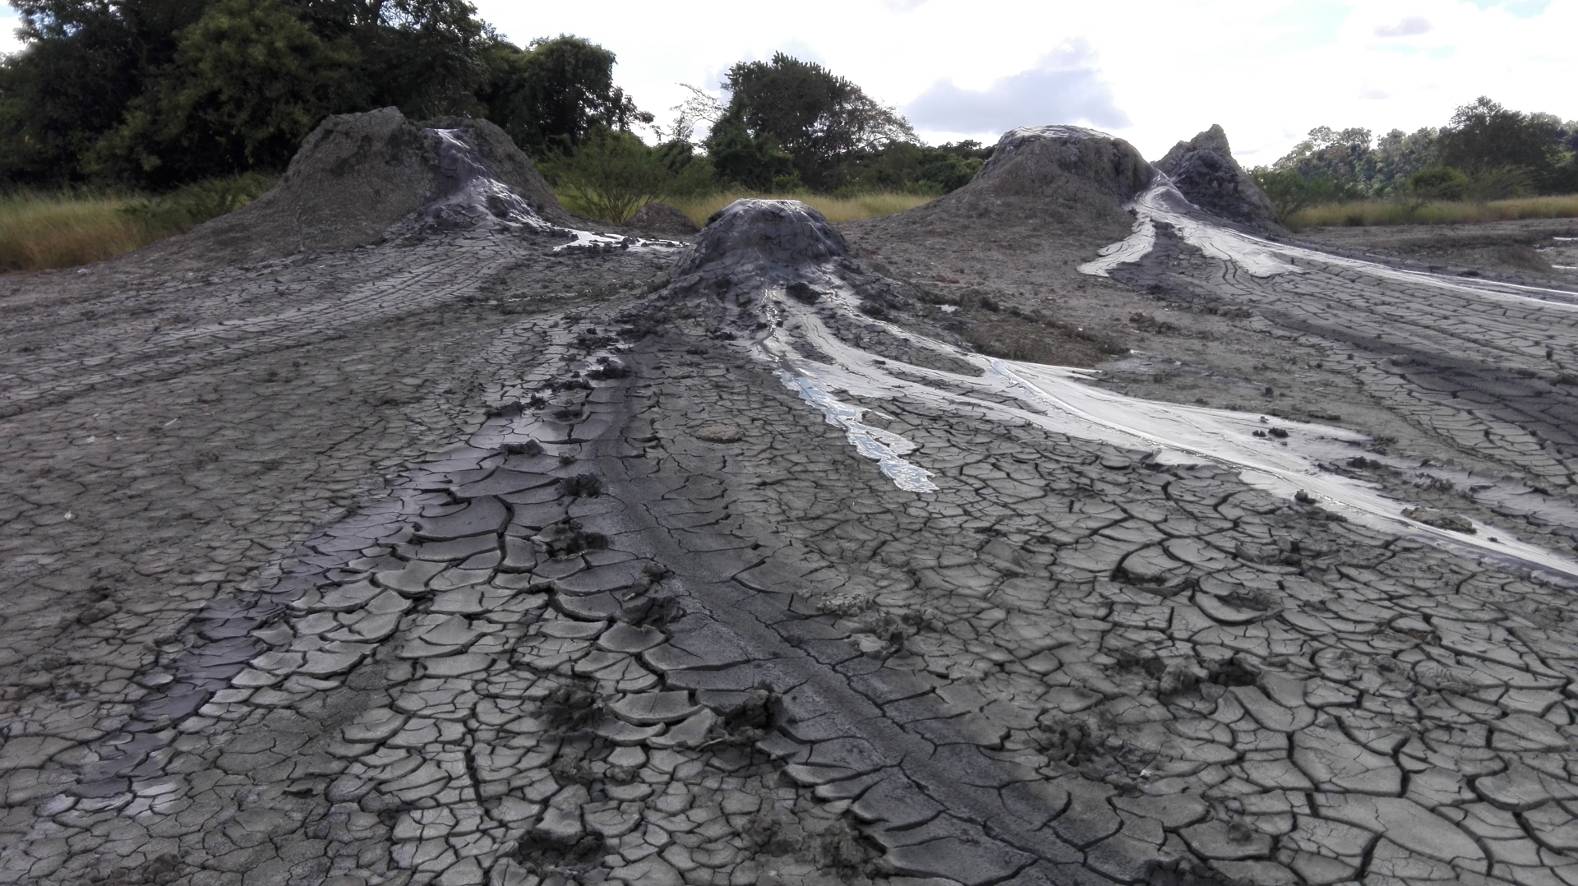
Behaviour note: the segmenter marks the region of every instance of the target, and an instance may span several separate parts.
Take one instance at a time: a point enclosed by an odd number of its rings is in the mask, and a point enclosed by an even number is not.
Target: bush
[[[715,187],[711,164],[707,159],[694,156],[689,145],[674,142],[653,149],[629,132],[601,131],[588,138],[578,149],[548,157],[539,165],[568,208],[578,215],[617,224],[623,224],[643,206],[660,198],[693,195],[707,192]]]
[[[1469,184],[1469,177],[1456,167],[1444,166],[1435,166],[1420,171],[1411,176],[1408,181],[1408,191],[1415,197],[1421,200],[1460,200],[1465,197]]]
[[[1482,202],[1508,199],[1526,196],[1534,192],[1534,175],[1528,168],[1516,166],[1502,166],[1488,169],[1478,172],[1469,179],[1466,196],[1471,200]]]
[[[1287,225],[1295,215],[1307,207],[1353,198],[1352,189],[1324,176],[1308,178],[1293,170],[1276,170],[1263,167],[1258,167],[1251,171],[1252,176],[1270,200],[1279,221]]]
[[[257,173],[247,173],[238,176],[206,180],[190,184],[165,194],[131,200],[119,210],[138,220],[152,230],[172,233],[186,230],[207,220],[236,210],[260,196],[273,186],[274,178]]]

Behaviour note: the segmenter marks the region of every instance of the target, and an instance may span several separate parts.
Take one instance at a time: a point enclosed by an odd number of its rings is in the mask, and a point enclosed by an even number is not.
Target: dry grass
[[[113,195],[55,194],[22,194],[0,196],[0,271],[33,270],[74,266],[110,258],[136,249],[173,232],[159,229],[126,211],[133,198]]]
[[[1293,214],[1288,223],[1294,229],[1328,226],[1362,226],[1418,224],[1448,224],[1529,219],[1578,217],[1578,195],[1563,195],[1506,199],[1486,202],[1456,201],[1425,202],[1421,204],[1375,200],[1342,202],[1305,208]]]
[[[0,272],[70,267],[108,259],[140,248],[157,240],[189,230],[207,219],[238,209],[273,187],[274,178],[256,173],[195,182],[168,193],[152,196],[89,191],[19,192],[0,196]]]
[[[668,201],[698,225],[704,225],[711,215],[738,199],[751,197],[800,200],[821,212],[830,222],[840,223],[896,214],[925,204],[935,198],[927,196],[896,192],[878,192],[848,197],[840,197],[806,193],[758,194],[741,191],[729,191],[691,198],[676,198]]]

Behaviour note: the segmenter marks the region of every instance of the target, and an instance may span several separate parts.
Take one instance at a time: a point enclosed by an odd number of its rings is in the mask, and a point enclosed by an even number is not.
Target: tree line
[[[306,134],[326,115],[394,105],[418,119],[448,114],[486,115],[529,150],[579,142],[594,130],[628,128],[641,114],[612,81],[613,53],[574,37],[543,39],[521,48],[502,39],[462,0],[11,0],[21,17],[23,49],[0,62],[0,178],[13,183],[42,184],[107,181],[157,188],[251,170],[281,170]]]
[[[724,80],[722,99],[696,88],[666,126],[638,107],[614,81],[615,53],[575,36],[544,37],[519,47],[500,36],[465,0],[11,0],[21,17],[22,50],[0,61],[0,188],[109,184],[159,191],[215,178],[283,170],[304,136],[326,115],[391,106],[418,120],[451,115],[483,116],[503,128],[549,175],[575,190],[610,192],[615,201],[723,189],[849,191],[890,189],[939,194],[967,182],[990,151],[977,143],[923,146],[903,117],[826,68],[784,55],[734,64]],[[635,136],[642,127],[656,135],[656,145]]]
[[[1552,114],[1517,112],[1483,96],[1457,108],[1447,124],[1406,133],[1396,128],[1377,138],[1370,129],[1317,127],[1287,154],[1270,165],[1252,171],[1284,218],[1310,205],[1360,199],[1435,200],[1491,200],[1539,194],[1578,193],[1578,121],[1563,121]]]

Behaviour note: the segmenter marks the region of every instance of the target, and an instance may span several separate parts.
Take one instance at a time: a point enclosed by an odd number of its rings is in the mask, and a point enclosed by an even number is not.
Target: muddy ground
[[[1029,222],[972,228],[921,218],[848,226],[849,255],[772,268],[696,266],[674,248],[556,253],[563,237],[502,226],[439,231],[360,248],[173,273],[154,256],[0,282],[0,693],[0,881],[24,883],[1578,883],[1578,668],[1572,611],[1578,404],[1578,295],[1498,298],[1301,258],[1298,272],[1258,278],[1161,228],[1152,253],[1101,278],[1077,269],[1127,230],[1125,220],[1049,234]],[[1104,390],[1263,415],[1267,430],[1313,421],[1369,436],[1326,472],[1374,484],[1395,500],[1550,552],[1537,562],[1344,516],[1342,503],[1266,492],[1231,463],[1169,459],[995,412],[917,396],[840,393],[936,491],[906,490],[849,443],[860,427],[831,424],[791,371],[831,347],[817,323],[874,354],[896,380],[959,367],[902,338],[903,330],[1005,359],[1099,367]],[[1498,250],[1558,246],[1572,225],[1538,222],[1430,232],[1350,230],[1305,235],[1314,245],[1560,288],[1559,271],[1514,267]],[[859,312],[838,313],[839,292],[864,297]],[[763,359],[779,329],[791,357]]]

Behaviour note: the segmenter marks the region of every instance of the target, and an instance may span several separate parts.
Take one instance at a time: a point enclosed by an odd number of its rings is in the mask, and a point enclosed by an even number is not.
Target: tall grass
[[[1426,224],[1448,224],[1529,219],[1578,217],[1578,194],[1570,195],[1514,198],[1484,202],[1462,201],[1435,201],[1416,203],[1375,200],[1353,201],[1318,205],[1299,210],[1286,220],[1290,227],[1297,229],[1326,226],[1360,226]]]
[[[33,270],[73,266],[101,260],[134,250],[166,234],[126,210],[134,198],[112,195],[18,193],[0,197],[0,271]]]
[[[184,231],[212,217],[238,208],[270,188],[272,180],[264,175],[250,174],[197,183],[164,195],[152,196],[78,191],[20,192],[0,196],[0,272],[71,267],[115,257]]]
[[[727,191],[697,197],[677,198],[668,201],[698,225],[703,225],[714,213],[738,199],[750,197],[800,200],[821,212],[830,222],[839,223],[895,214],[917,207],[931,201],[934,197],[898,192],[878,192],[844,197],[803,193],[773,194],[757,194],[741,191]]]

